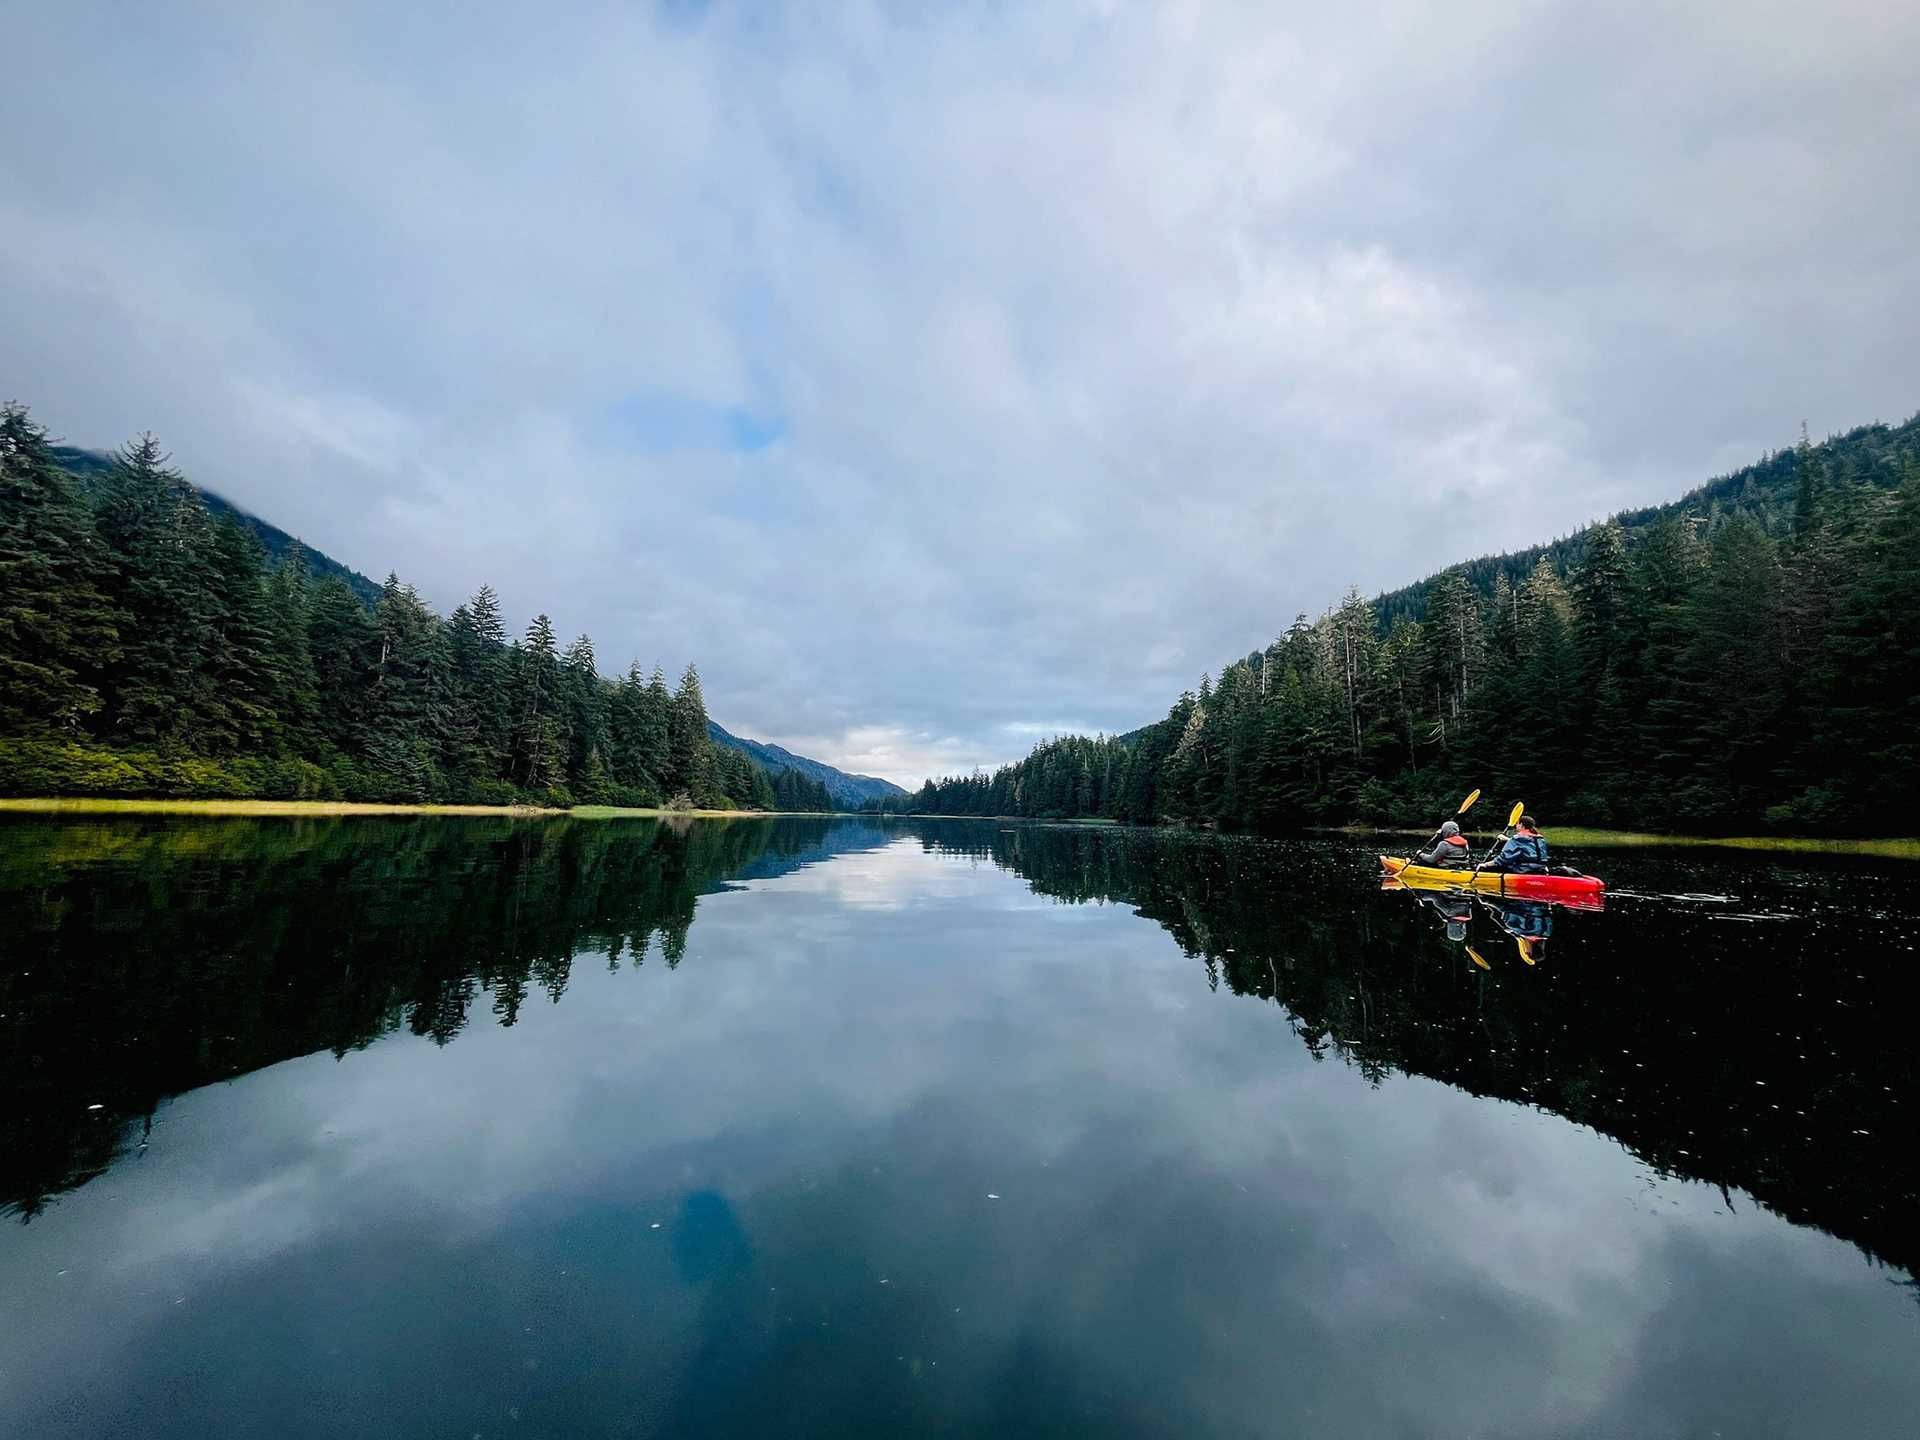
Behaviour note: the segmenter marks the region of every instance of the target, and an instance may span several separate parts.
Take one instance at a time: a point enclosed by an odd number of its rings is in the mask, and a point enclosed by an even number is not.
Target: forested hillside
[[[771,775],[740,752],[713,747],[697,670],[690,664],[675,689],[635,665],[615,683],[600,675],[591,639],[583,634],[562,649],[545,614],[512,641],[489,587],[442,619],[394,575],[369,607],[342,573],[313,578],[296,544],[270,569],[257,533],[228,507],[218,517],[148,435],[78,486],[23,407],[0,409],[0,793],[341,798],[352,800],[652,804],[830,810],[825,787],[797,771]]]
[[[1755,464],[1710,481],[1673,502],[1621,512],[1612,518],[1630,541],[1663,520],[1676,516],[1709,522],[1735,515],[1751,519],[1776,540],[1788,538],[1795,522],[1799,487],[1799,447],[1777,451]],[[1428,597],[1440,579],[1462,572],[1481,596],[1490,596],[1498,576],[1505,575],[1510,586],[1518,587],[1545,557],[1560,575],[1570,574],[1581,566],[1593,526],[1564,538],[1502,555],[1481,557],[1377,597],[1375,614],[1384,635],[1398,618],[1425,619]],[[1902,457],[1920,453],[1920,414],[1898,426],[1875,424],[1856,428],[1817,447],[1834,485],[1864,484],[1892,490],[1900,484]]]
[[[195,487],[213,522],[231,518],[254,535],[270,568],[279,565],[298,550],[309,579],[317,580],[339,577],[368,605],[378,604],[383,588],[367,576],[321,552],[302,545],[296,538],[265,520],[242,509],[215,492]],[[91,498],[96,487],[112,474],[116,463],[114,455],[62,445],[52,445],[49,450],[56,463],[75,479],[83,498]]]
[[[921,812],[1173,820],[1272,829],[1355,820],[1424,822],[1442,817],[1473,786],[1524,800],[1547,820],[1717,831],[1754,827],[1826,832],[1911,833],[1920,801],[1920,417],[1896,429],[1877,426],[1775,456],[1665,508],[1625,514],[1540,550],[1464,564],[1373,603],[1354,593],[1314,622],[1301,615],[1277,640],[1179,697],[1165,719],[1123,738],[1063,736],[998,772],[930,781],[900,808]]]

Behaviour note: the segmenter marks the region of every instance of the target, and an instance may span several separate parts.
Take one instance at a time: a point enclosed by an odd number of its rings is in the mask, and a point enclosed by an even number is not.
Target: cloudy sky
[[[107,447],[152,428],[191,476],[376,578],[395,568],[444,609],[491,581],[516,625],[543,608],[563,633],[592,632],[604,666],[699,661],[713,715],[732,729],[899,781],[1014,757],[1056,729],[1125,729],[1161,714],[1175,692],[1357,584],[1370,591],[1679,491],[1793,439],[1920,409],[1919,6],[1904,3],[1581,5],[1038,4],[138,5],[72,0],[17,9],[0,103],[0,389],[72,443]]]

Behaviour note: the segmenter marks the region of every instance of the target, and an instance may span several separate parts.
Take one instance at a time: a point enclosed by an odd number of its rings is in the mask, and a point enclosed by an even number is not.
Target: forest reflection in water
[[[1364,848],[1340,841],[1267,842],[1074,826],[812,820],[528,824],[430,819],[380,822],[170,821],[0,825],[0,897],[10,938],[0,977],[6,1033],[0,1201],[25,1214],[112,1162],[136,1121],[166,1096],[316,1049],[345,1054],[399,1028],[447,1045],[480,1014],[510,1027],[530,997],[562,1002],[572,968],[592,955],[611,967],[680,964],[701,894],[909,836],[928,851],[990,861],[1063,903],[1124,902],[1166,928],[1214,986],[1278,1001],[1300,1043],[1379,1078],[1398,1069],[1549,1109],[1613,1135],[1663,1171],[1749,1190],[1791,1218],[1818,1224],[1904,1266],[1920,1260],[1920,1209],[1908,1113],[1915,1068],[1908,999],[1920,910],[1899,867],[1883,879],[1872,862],[1763,862],[1623,853],[1606,857],[1627,890],[1641,871],[1677,895],[1617,899],[1606,916],[1373,892]],[[1512,934],[1557,921],[1564,941],[1515,984],[1471,975],[1464,940],[1508,968],[1527,958]],[[1738,889],[1725,897],[1688,888],[1697,883]],[[1474,926],[1450,944],[1449,922]],[[103,1107],[76,1115],[72,1096]]]
[[[106,822],[10,821],[0,825],[0,1206],[31,1225],[69,1193],[138,1155],[169,1098],[316,1051],[347,1057],[391,1034],[397,1044],[457,1046],[477,1027],[514,1027],[536,1009],[568,1006],[583,965],[641,986],[653,968],[698,967],[701,897],[811,872],[834,879],[841,907],[921,905],[877,859],[909,850],[929,864],[1009,872],[1042,904],[1127,906],[1165,931],[1192,962],[1192,992],[1201,1005],[1239,996],[1270,1003],[1274,1037],[1377,1088],[1402,1073],[1561,1116],[1618,1141],[1654,1174],[1708,1183],[1730,1209],[1752,1197],[1782,1217],[1850,1241],[1897,1286],[1920,1258],[1920,1193],[1908,1119],[1914,1088],[1910,972],[1920,913],[1901,867],[1872,861],[1621,852],[1596,859],[1619,895],[1604,912],[1514,916],[1496,905],[1437,905],[1411,894],[1382,894],[1367,848],[1342,838],[1265,841],[1088,827],[928,821],[550,822],[411,820],[301,822],[144,819]],[[699,1189],[683,1200],[675,1252],[683,1277],[734,1273],[750,1253],[728,1202]],[[970,922],[963,898],[924,921],[950,938]],[[832,987],[837,975],[817,968],[779,982]],[[858,993],[835,993],[838,1009],[859,1012]]]

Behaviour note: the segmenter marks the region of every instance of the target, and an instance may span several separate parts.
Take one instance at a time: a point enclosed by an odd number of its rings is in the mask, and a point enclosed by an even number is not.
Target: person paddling
[[[1440,835],[1432,846],[1414,859],[1413,864],[1442,869],[1469,870],[1474,867],[1469,843],[1454,820],[1447,820],[1441,828]]]
[[[1487,868],[1517,874],[1547,874],[1550,867],[1548,845],[1531,814],[1522,814],[1512,835],[1507,838],[1499,853]]]

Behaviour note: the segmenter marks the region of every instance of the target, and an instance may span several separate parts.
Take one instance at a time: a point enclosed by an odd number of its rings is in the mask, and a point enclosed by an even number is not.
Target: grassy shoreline
[[[297,817],[320,818],[400,815],[539,819],[561,817],[593,820],[631,818],[769,818],[781,812],[693,809],[681,810],[603,806],[580,806],[564,809],[525,805],[431,804],[283,800],[205,799],[112,799],[76,797],[72,798],[0,798],[0,813],[64,815],[168,814],[219,817]]]

